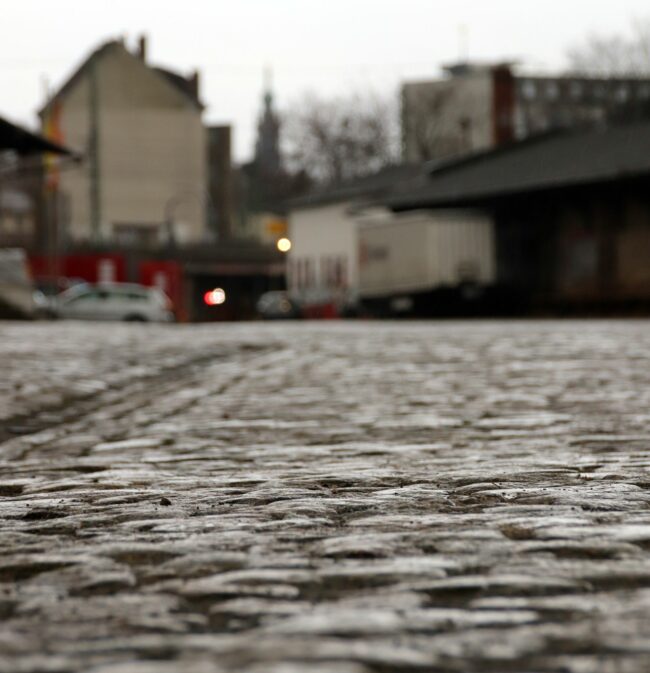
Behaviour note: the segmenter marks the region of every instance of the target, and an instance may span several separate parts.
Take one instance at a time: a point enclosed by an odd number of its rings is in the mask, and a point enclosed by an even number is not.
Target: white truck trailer
[[[365,304],[385,305],[393,313],[410,312],[416,303],[422,309],[424,304],[437,301],[449,302],[474,300],[496,282],[494,226],[490,217],[477,211],[452,209],[370,217],[359,221],[359,297]]]

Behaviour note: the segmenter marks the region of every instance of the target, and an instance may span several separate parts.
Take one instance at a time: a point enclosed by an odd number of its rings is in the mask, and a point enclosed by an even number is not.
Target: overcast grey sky
[[[45,80],[56,89],[91,50],[105,40],[122,36],[134,47],[140,32],[149,35],[149,61],[188,73],[198,67],[202,78],[202,97],[207,106],[204,118],[210,122],[228,122],[234,125],[236,155],[239,160],[250,156],[261,97],[264,66],[271,66],[277,103],[282,109],[307,90],[329,95],[359,89],[387,92],[396,91],[401,80],[435,77],[441,63],[457,60],[462,51],[461,26],[466,27],[469,58],[484,60],[517,59],[533,70],[552,71],[563,66],[567,49],[591,34],[630,33],[633,20],[650,17],[649,0],[620,0],[604,3],[593,0],[346,0],[25,0],[5,3],[0,31],[0,115],[34,127],[36,110],[44,100]]]

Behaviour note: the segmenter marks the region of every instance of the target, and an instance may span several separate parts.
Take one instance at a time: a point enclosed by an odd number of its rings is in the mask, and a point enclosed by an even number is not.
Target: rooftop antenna
[[[469,27],[465,22],[458,25],[458,34],[459,62],[464,63],[469,63]]]

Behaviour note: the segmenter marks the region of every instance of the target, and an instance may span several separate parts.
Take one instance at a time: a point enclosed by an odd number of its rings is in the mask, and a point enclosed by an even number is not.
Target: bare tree
[[[650,75],[650,19],[633,21],[629,35],[591,35],[581,44],[569,50],[568,55],[569,70],[575,74],[605,77],[641,77]]]
[[[370,93],[356,93],[352,95],[326,99],[313,94],[306,95],[287,110],[283,118],[284,148],[287,165],[292,172],[303,172],[319,183],[334,183],[370,174],[396,161],[399,155],[397,108],[392,101]]]
[[[458,154],[469,149],[467,136],[470,130],[471,123],[470,119],[459,118],[452,99],[453,90],[448,81],[407,84],[402,89],[402,135],[403,155],[406,161],[418,162]]]

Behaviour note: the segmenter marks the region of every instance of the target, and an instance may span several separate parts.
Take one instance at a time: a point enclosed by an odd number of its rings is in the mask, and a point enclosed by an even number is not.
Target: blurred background
[[[121,1],[94,3],[92,10],[69,0],[50,8],[31,0],[3,8],[0,61],[0,291],[0,316],[153,321],[211,321],[259,318],[416,317],[495,315],[648,315],[650,306],[650,15],[645,3],[627,0],[605,7],[582,1],[540,3],[415,0],[300,2],[296,0],[241,0],[237,3]]]

